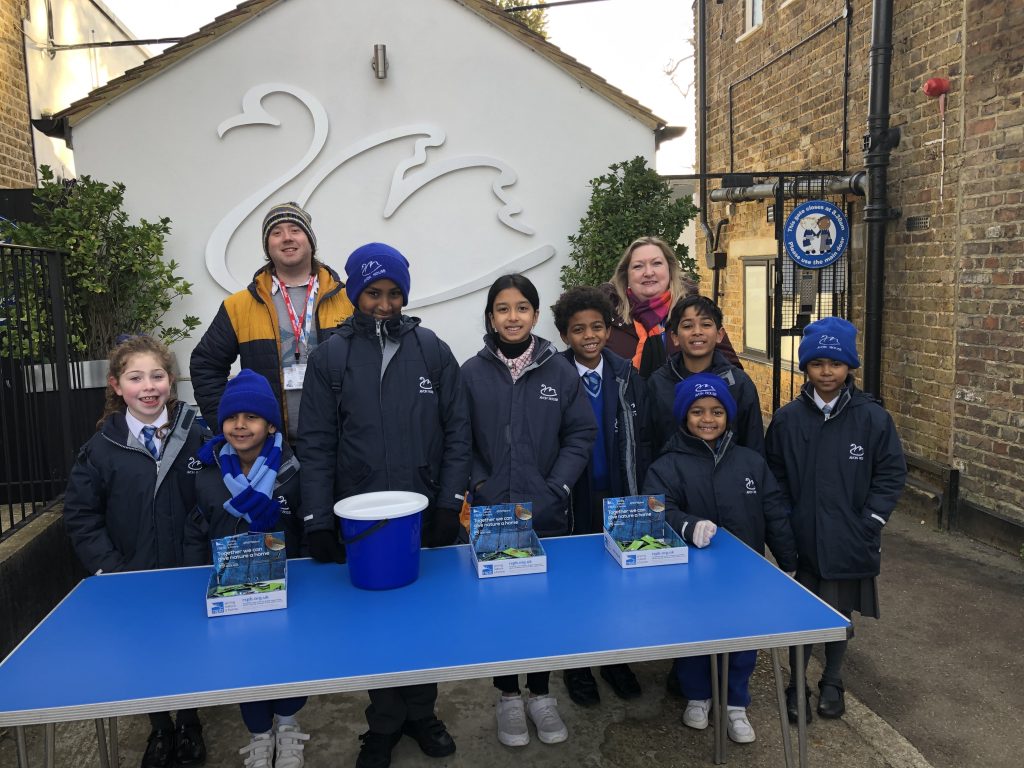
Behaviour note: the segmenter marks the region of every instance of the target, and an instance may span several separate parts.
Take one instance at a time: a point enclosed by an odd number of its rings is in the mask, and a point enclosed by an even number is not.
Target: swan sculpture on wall
[[[518,219],[523,207],[513,201],[506,190],[518,181],[516,171],[502,160],[484,155],[470,155],[428,162],[428,149],[443,146],[446,139],[444,129],[428,124],[414,124],[386,129],[365,137],[347,146],[320,163],[302,188],[296,201],[304,208],[322,183],[354,157],[398,139],[416,138],[412,155],[396,165],[382,213],[383,219],[389,219],[414,194],[442,176],[470,168],[491,168],[498,172],[490,190],[501,203],[496,216],[501,224],[526,236],[534,236],[535,230]],[[304,89],[280,83],[264,83],[251,87],[242,98],[242,112],[221,122],[217,129],[221,140],[230,130],[247,125],[280,126],[280,122],[262,107],[263,99],[273,93],[283,93],[295,98],[307,108],[313,118],[313,136],[304,155],[277,178],[262,186],[231,209],[216,226],[207,243],[205,253],[207,270],[216,282],[228,292],[236,292],[246,283],[235,278],[227,267],[227,248],[234,234],[246,219],[278,191],[312,165],[316,161],[327,141],[329,120],[326,110],[317,99]],[[553,245],[543,245],[520,255],[485,274],[474,277],[456,286],[422,297],[413,297],[409,308],[426,306],[470,293],[491,284],[496,277],[509,272],[521,272],[545,262],[554,255]]]

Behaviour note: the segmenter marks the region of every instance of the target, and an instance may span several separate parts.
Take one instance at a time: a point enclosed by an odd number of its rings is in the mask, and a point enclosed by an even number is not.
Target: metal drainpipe
[[[866,174],[862,170],[849,175],[820,179],[798,179],[784,183],[782,193],[784,200],[798,197],[809,198],[826,195],[840,195],[851,194],[864,195],[866,190]],[[775,199],[779,182],[767,182],[745,187],[723,187],[710,191],[710,202],[746,202],[758,200]]]
[[[881,397],[881,356],[884,291],[884,266],[886,226],[895,213],[890,210],[887,194],[887,174],[890,150],[899,145],[899,130],[890,129],[890,84],[892,49],[893,0],[873,0],[871,46],[869,56],[869,107],[867,121],[867,133],[864,137],[864,161],[868,176],[868,186],[864,217],[867,227],[866,293],[864,335],[864,390],[877,397]]]
[[[706,263],[709,267],[713,267],[713,258],[714,238],[708,221],[707,178],[707,112],[706,108],[707,96],[707,84],[706,71],[707,63],[706,46],[707,42],[706,27],[706,0],[698,0],[697,56],[698,60],[698,90],[700,101],[698,107],[700,137],[699,138],[699,195],[700,225],[705,237]]]

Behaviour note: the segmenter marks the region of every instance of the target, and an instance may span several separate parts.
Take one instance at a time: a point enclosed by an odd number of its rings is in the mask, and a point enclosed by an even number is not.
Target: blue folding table
[[[22,725],[47,723],[47,762],[53,761],[53,722],[95,718],[105,761],[103,718],[110,718],[116,750],[116,716],[265,699],[607,664],[771,648],[788,766],[792,761],[777,648],[846,639],[849,626],[847,620],[721,528],[708,549],[690,549],[690,563],[623,570],[604,550],[601,535],[545,539],[549,569],[543,574],[477,579],[467,545],[422,551],[420,579],[401,589],[373,592],[352,588],[345,567],[302,560],[289,562],[288,609],[207,619],[204,600],[209,568],[188,568],[103,575],[83,580],[0,665],[0,726],[17,726],[19,760],[27,767]],[[305,651],[271,664],[250,663],[252,649],[300,647]],[[717,715],[716,762],[724,760],[724,714]],[[798,734],[800,764],[806,763],[806,743],[802,716]]]

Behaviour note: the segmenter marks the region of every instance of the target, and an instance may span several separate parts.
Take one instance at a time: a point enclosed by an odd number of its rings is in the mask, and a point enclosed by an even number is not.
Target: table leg
[[[24,730],[24,726],[15,726],[17,756],[19,768],[29,768],[27,747]]]
[[[44,727],[44,758],[46,768],[54,768],[55,762],[55,723],[47,723]]]
[[[110,760],[111,764],[114,768],[118,768],[119,764],[119,749],[118,742],[117,717],[110,717],[108,720],[108,727],[110,743]]]
[[[800,768],[807,768],[806,716],[807,698],[805,694],[806,686],[806,670],[804,662],[804,655],[807,647],[798,644],[795,648],[795,684],[797,693],[798,713],[798,752]]]
[[[791,739],[788,727],[784,687],[778,648],[771,648],[771,658],[775,682],[783,744],[785,763],[786,768],[793,768],[793,759]]]
[[[721,707],[721,699],[719,687],[718,655],[714,654],[710,654],[711,677],[712,691],[712,714],[714,729],[714,764],[719,765],[723,764],[724,760],[721,751],[719,714]]]
[[[109,755],[106,740],[103,718],[96,718],[94,722],[96,730],[99,761],[101,768],[110,768],[109,759]]]
[[[728,689],[729,667],[729,653],[722,653],[720,663],[722,679],[720,689],[720,693],[722,701],[721,711],[719,717],[719,736],[721,743],[721,750],[722,762],[725,763],[727,759],[727,753],[728,741],[727,737],[728,715]]]

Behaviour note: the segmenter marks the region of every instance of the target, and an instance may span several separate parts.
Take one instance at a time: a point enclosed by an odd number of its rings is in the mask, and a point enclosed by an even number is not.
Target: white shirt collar
[[[129,431],[132,435],[141,444],[145,445],[141,434],[142,429],[147,426],[154,426],[158,427],[164,425],[168,422],[168,413],[165,406],[158,418],[153,421],[152,425],[144,423],[139,420],[128,410],[125,411],[125,417]],[[159,453],[164,441],[160,438],[158,433],[154,438]]]
[[[812,387],[813,399],[819,410],[823,409],[826,405],[830,406],[834,409],[842,392],[830,401],[828,403],[822,399],[817,392],[817,390]]]
[[[578,373],[581,377],[585,374],[592,371],[596,372],[603,381],[603,373],[604,361],[602,356],[599,360],[595,369],[591,369],[579,363],[574,356],[573,360],[577,369]]]

